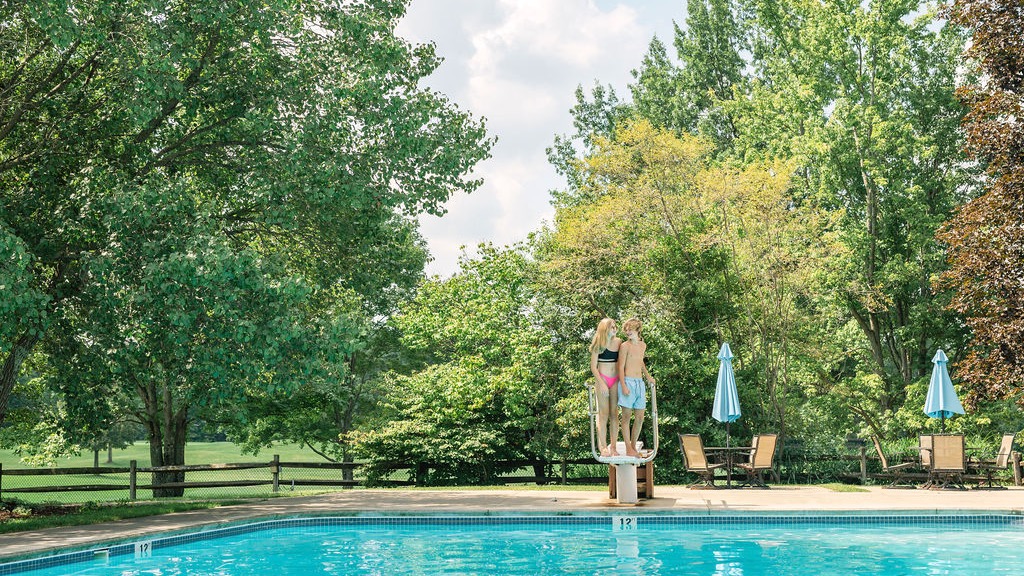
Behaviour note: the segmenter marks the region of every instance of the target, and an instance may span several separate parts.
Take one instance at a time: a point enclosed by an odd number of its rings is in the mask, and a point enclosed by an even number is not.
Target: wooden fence
[[[365,480],[354,479],[355,472],[366,465],[359,463],[297,462],[281,462],[277,454],[268,462],[256,462],[150,467],[140,467],[134,459],[128,467],[100,467],[5,469],[0,464],[0,499],[4,496],[48,493],[53,494],[84,492],[124,492],[129,500],[137,500],[139,490],[269,487],[271,492],[280,492],[283,470],[304,471],[297,476],[290,474],[286,482],[288,487],[332,487],[349,488],[365,485]],[[554,461],[504,461],[491,463],[496,470],[533,470],[533,475],[498,475],[488,479],[495,484],[535,483],[540,484],[601,484],[609,481],[607,476],[567,476],[568,467],[577,465],[602,466],[589,459]],[[163,473],[195,473],[204,472],[221,473],[263,470],[270,473],[238,479],[219,479],[211,481],[188,481],[156,483],[140,483],[140,474]],[[408,471],[407,480],[389,479],[375,480],[374,485],[391,486],[416,486],[416,478],[424,478],[430,469],[439,467],[428,463],[391,463],[375,467],[393,472]],[[58,475],[97,478],[93,483],[4,487],[4,478],[31,476],[54,476]],[[843,473],[842,477],[863,483],[871,479],[882,479],[885,475],[869,472],[869,452],[862,447],[857,454],[829,455],[827,459],[837,462],[859,463],[859,470]],[[1016,486],[1022,486],[1021,455],[1015,451],[1010,466]],[[783,471],[800,463],[821,460],[826,456],[808,458],[805,454],[801,459],[783,459],[778,466]],[[322,478],[313,477],[312,471],[340,471],[342,477]],[[101,475],[128,475],[123,480],[106,478],[107,482],[99,482]],[[542,472],[557,469],[557,474],[547,475]],[[926,475],[906,474],[907,479]],[[968,480],[979,480],[974,476],[968,476]]]
[[[128,500],[137,500],[139,490],[190,489],[270,486],[270,492],[280,492],[282,483],[282,471],[286,469],[309,471],[340,471],[342,478],[323,478],[308,474],[304,477],[289,477],[286,482],[287,487],[334,487],[349,488],[365,485],[365,480],[353,479],[353,472],[365,466],[361,463],[299,462],[282,462],[277,454],[268,462],[258,462],[142,467],[133,459],[128,467],[27,468],[23,469],[5,469],[0,464],[0,497],[23,494],[93,492],[126,492]],[[531,468],[535,471],[558,468],[558,475],[496,475],[492,480],[499,484],[529,483],[544,484],[586,484],[607,482],[607,477],[567,477],[567,468],[571,465],[601,466],[592,460],[583,459],[554,462],[538,461],[502,461],[493,463],[494,467],[500,469]],[[247,470],[266,470],[270,474],[238,480],[191,481],[152,483],[140,483],[140,474],[161,473],[236,472]],[[4,478],[31,476],[84,476],[99,477],[105,475],[126,475],[125,480],[74,484],[52,484],[32,486],[4,487]],[[436,466],[428,464],[391,463],[376,466],[391,472],[408,471],[410,479],[424,474]],[[416,480],[379,479],[373,483],[379,486],[416,486]]]

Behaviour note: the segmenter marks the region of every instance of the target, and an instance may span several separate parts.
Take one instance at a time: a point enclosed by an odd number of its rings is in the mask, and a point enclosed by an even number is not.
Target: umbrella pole
[[[941,423],[940,427],[941,433],[945,433],[945,421],[946,417],[945,416],[945,412],[942,412],[941,417]]]
[[[731,457],[732,459],[731,452],[729,449],[730,440],[730,436],[729,432],[730,422],[726,421],[726,451],[725,456],[726,460],[727,480],[727,488],[731,488],[731,472],[732,466]]]

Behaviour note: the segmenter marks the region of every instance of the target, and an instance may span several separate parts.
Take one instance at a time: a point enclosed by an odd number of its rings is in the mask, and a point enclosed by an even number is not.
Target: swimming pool
[[[618,574],[703,574],[728,575],[845,574],[1019,574],[1024,564],[1024,515],[881,516],[835,515],[823,516],[699,516],[695,515],[307,517],[276,520],[128,543],[45,558],[0,565],[0,574],[21,574],[29,576],[75,575],[177,575],[452,574],[589,574],[608,571]]]

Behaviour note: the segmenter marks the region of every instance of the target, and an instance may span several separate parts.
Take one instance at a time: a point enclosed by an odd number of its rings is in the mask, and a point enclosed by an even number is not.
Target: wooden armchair
[[[690,485],[690,488],[700,487],[715,488],[714,481],[715,470],[724,467],[724,463],[710,463],[705,452],[702,440],[698,434],[680,434],[679,438],[681,450],[684,458],[684,463],[687,471],[698,473],[700,480]]]

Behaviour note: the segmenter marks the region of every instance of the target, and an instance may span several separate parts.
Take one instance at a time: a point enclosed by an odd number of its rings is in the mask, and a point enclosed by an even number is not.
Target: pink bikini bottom
[[[603,374],[599,375],[604,379],[609,389],[613,388],[617,382],[618,379],[617,376],[609,376]]]

